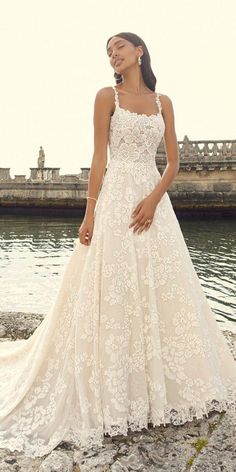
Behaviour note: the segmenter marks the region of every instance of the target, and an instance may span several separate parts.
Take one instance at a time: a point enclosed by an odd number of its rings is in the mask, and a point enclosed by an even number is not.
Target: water
[[[72,252],[74,244],[74,239],[78,237],[78,229],[81,223],[81,219],[76,217],[58,218],[30,216],[0,215],[0,311],[15,311],[47,313],[54,300],[59,287],[61,277],[66,263]],[[199,219],[192,221],[178,219],[195,268],[215,316],[221,327],[228,328],[236,332],[236,310],[235,283],[236,251],[235,244],[236,222],[232,220],[213,220],[209,221]]]

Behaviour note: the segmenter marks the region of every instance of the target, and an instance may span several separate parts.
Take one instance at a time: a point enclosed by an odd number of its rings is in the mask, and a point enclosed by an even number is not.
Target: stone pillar
[[[15,183],[19,183],[26,182],[26,175],[15,175],[14,181]]]
[[[10,176],[10,168],[0,168],[0,180],[4,181],[11,180],[12,180]]]
[[[88,180],[89,176],[89,174],[90,168],[86,168],[88,167],[84,168],[81,168],[81,172],[82,171],[80,175],[80,178],[83,180]]]
[[[38,168],[30,168],[30,179],[35,180],[37,180],[37,176]]]
[[[232,157],[236,157],[236,142],[234,142],[236,141],[232,142],[231,147],[231,155]]]
[[[53,168],[52,171],[52,180],[55,181],[60,180],[60,174],[59,176],[60,172],[60,168]]]

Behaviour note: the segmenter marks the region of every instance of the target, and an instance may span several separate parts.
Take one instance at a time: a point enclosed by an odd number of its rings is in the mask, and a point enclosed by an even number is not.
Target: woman
[[[82,448],[103,444],[104,435],[127,434],[129,427],[132,431],[172,422],[177,425],[196,418],[202,418],[212,410],[222,411],[235,407],[236,369],[234,360],[211,310],[193,265],[177,219],[166,190],[180,169],[172,103],[169,97],[155,93],[156,80],[151,68],[149,54],[145,44],[136,34],[120,33],[108,39],[107,52],[112,67],[115,71],[116,86],[103,88],[97,92],[94,113],[94,136],[95,146],[89,179],[86,211],[72,255],[67,264],[58,295],[51,310],[29,339],[2,343],[0,351],[0,447],[22,450],[31,457],[41,456],[49,452],[63,439],[72,440]],[[155,164],[156,150],[163,136],[167,153],[167,165],[162,177]],[[105,176],[108,142],[110,149],[110,160]]]

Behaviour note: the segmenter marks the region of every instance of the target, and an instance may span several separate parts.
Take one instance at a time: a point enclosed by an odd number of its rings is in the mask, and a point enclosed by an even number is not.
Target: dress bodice
[[[149,115],[136,113],[120,107],[118,92],[115,86],[113,87],[115,94],[115,110],[111,118],[109,134],[109,139],[110,161],[116,161],[130,163],[136,163],[148,166],[155,163],[156,152],[165,131],[165,123],[161,111],[161,103],[158,92],[156,95],[156,102],[158,106],[158,113]]]

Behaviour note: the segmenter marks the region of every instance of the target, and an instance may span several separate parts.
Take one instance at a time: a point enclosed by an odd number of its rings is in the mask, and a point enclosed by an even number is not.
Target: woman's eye
[[[118,45],[118,49],[124,47],[124,45],[120,45],[119,47]],[[108,55],[108,57],[111,57],[112,53],[111,51]]]

